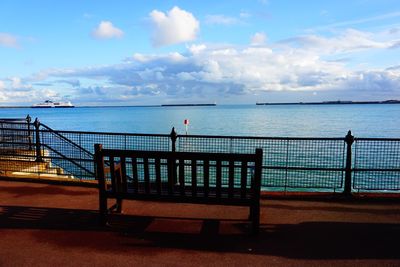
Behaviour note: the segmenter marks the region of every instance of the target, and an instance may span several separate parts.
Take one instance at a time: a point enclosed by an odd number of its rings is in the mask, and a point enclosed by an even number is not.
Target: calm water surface
[[[356,137],[391,137],[400,138],[400,105],[393,104],[391,105],[296,105],[274,106],[239,105],[223,105],[207,107],[98,107],[94,108],[80,107],[69,109],[0,108],[0,117],[24,117],[29,113],[33,118],[38,117],[41,122],[55,129],[66,130],[118,132],[145,133],[169,133],[174,125],[179,133],[185,133],[185,128],[183,124],[184,119],[190,119],[189,134],[227,135],[268,136],[278,136],[343,137],[350,129]]]

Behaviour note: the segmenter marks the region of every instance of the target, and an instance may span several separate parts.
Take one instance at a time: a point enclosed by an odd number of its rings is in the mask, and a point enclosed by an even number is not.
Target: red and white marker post
[[[184,119],[184,122],[186,134],[187,136],[188,132],[189,119]]]

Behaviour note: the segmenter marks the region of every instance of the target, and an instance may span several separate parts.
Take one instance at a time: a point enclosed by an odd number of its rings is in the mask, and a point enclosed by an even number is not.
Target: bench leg
[[[121,213],[122,211],[122,200],[121,198],[117,198],[116,206],[117,204],[116,208],[116,212],[118,213]]]
[[[108,213],[107,204],[107,198],[104,196],[100,196],[99,201],[99,219],[100,225],[105,226],[107,223],[107,217]]]
[[[252,221],[254,211],[253,213],[253,206],[250,206],[249,211],[249,215],[248,220]]]
[[[257,235],[259,233],[260,217],[260,206],[259,202],[255,202],[250,209],[250,212],[252,224],[252,233],[253,235]]]

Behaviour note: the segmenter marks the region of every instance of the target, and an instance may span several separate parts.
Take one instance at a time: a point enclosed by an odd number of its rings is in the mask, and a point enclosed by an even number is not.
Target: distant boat
[[[214,106],[218,105],[214,102],[215,103],[207,103],[191,104],[163,104],[160,106],[165,107],[176,107],[193,106]]]
[[[54,102],[50,100],[47,100],[42,103],[36,104],[30,107],[35,108],[71,108],[75,107],[70,101],[66,102]]]

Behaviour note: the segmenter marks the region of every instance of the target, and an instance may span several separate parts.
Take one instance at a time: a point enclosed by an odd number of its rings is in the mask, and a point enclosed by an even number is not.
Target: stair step
[[[19,172],[13,172],[8,171],[3,173],[0,171],[1,176],[16,178],[44,179],[58,179],[56,180],[65,179],[77,179],[72,175],[67,175],[63,174],[63,175],[58,174],[44,173],[39,173]]]

